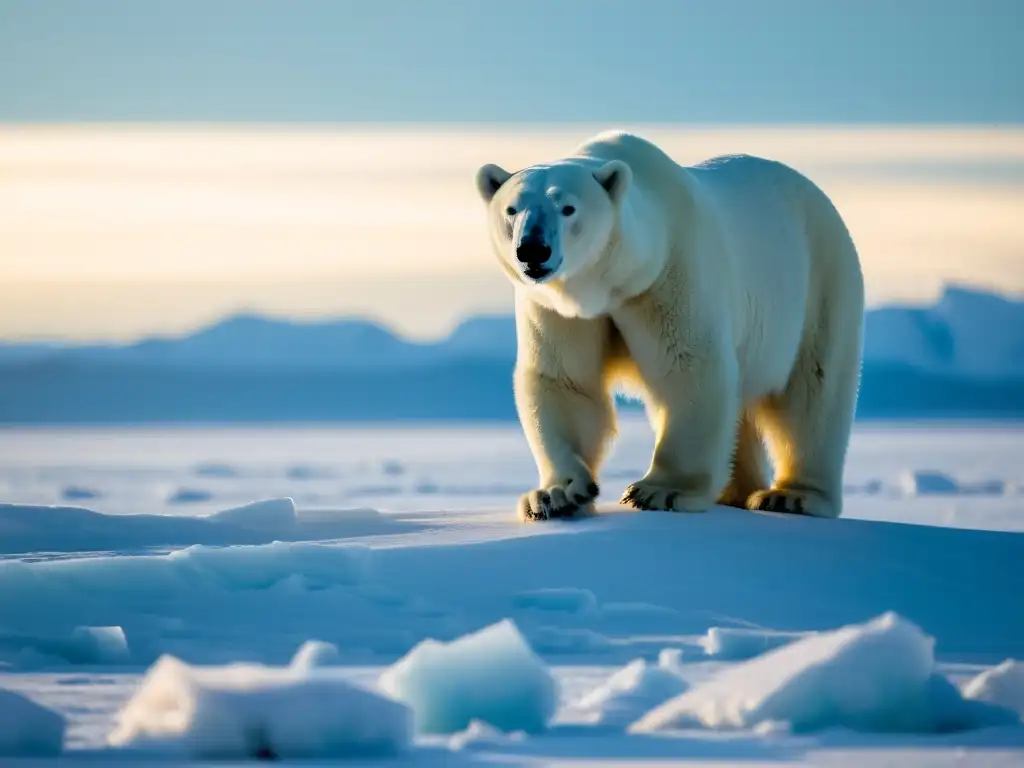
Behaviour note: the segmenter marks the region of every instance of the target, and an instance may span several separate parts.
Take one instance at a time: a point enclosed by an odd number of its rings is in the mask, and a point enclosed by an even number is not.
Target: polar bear
[[[567,157],[511,173],[494,164],[483,165],[476,174],[476,186],[488,209],[490,238],[499,263],[514,284],[518,346],[514,385],[516,407],[539,472],[539,487],[520,498],[519,515],[526,521],[593,513],[600,466],[616,427],[612,393],[620,386],[641,394],[656,438],[649,470],[623,494],[622,503],[640,509],[698,512],[717,504],[834,518],[841,513],[842,476],[860,378],[864,289],[859,257],[845,224],[826,194],[803,175],[781,163],[746,155],[724,156],[684,168],[645,138],[615,130],[597,135]],[[774,479],[768,480],[764,442],[774,466]]]

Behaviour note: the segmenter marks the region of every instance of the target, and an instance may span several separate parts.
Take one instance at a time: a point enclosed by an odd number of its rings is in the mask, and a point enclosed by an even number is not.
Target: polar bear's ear
[[[500,188],[512,175],[501,167],[493,164],[486,164],[479,168],[476,175],[476,185],[481,198],[488,204]]]
[[[611,160],[594,172],[594,177],[608,193],[613,202],[618,203],[624,198],[632,179],[632,172],[630,167],[624,162],[617,160]]]

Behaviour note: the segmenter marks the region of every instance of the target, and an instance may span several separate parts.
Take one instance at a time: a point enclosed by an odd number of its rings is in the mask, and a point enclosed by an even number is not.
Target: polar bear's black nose
[[[546,262],[549,258],[551,254],[551,250],[550,246],[538,240],[531,240],[521,242],[516,250],[517,259],[525,265],[540,265]]]

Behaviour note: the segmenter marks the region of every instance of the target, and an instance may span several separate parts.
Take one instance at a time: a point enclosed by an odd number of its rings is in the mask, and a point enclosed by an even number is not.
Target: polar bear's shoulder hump
[[[577,155],[607,159],[618,159],[624,161],[636,170],[660,167],[679,167],[674,160],[654,143],[638,135],[620,130],[613,130],[600,133],[592,137],[578,148]]]

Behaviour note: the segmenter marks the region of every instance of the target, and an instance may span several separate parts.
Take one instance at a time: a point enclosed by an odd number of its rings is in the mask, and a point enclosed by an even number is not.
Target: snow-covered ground
[[[1024,425],[862,425],[855,432],[847,478],[846,514],[838,522],[720,509],[698,516],[625,512],[613,501],[645,469],[652,440],[643,421],[628,417],[602,482],[603,515],[586,521],[523,525],[514,518],[514,496],[534,482],[533,466],[518,426],[46,429],[0,430],[0,545],[0,727],[0,762],[51,760],[63,737],[64,756],[103,763],[265,757],[415,764],[679,761],[818,764],[1024,764],[1024,675],[1010,659],[1024,660]]]

